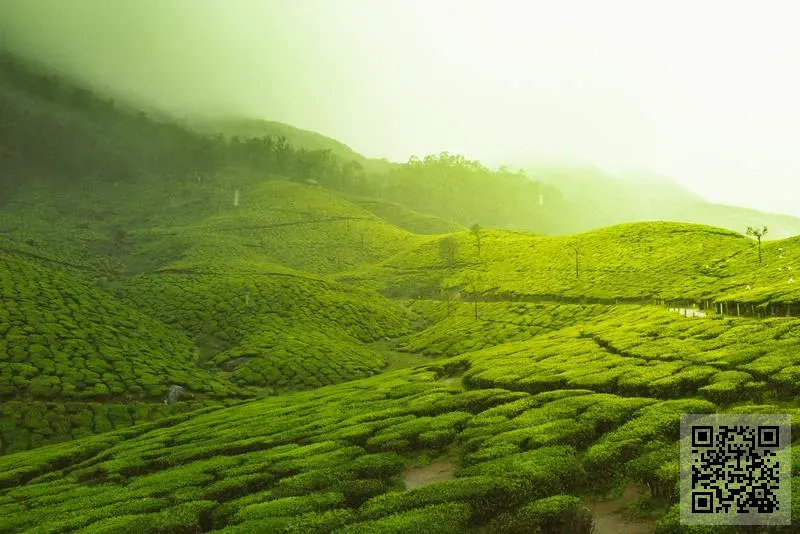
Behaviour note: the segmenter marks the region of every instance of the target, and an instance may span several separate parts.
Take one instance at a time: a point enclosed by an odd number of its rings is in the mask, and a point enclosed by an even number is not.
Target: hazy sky
[[[800,33],[796,29],[800,5],[796,1],[652,0],[518,0],[0,0],[0,27],[8,44],[30,51],[109,86],[151,98],[173,109],[237,111],[316,130],[342,141],[366,155],[404,161],[410,156],[449,150],[489,163],[518,165],[556,159],[585,162],[609,169],[638,169],[669,175],[710,200],[800,215]]]

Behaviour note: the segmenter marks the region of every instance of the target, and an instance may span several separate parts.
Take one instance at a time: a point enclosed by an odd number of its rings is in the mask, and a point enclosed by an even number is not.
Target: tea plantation
[[[625,224],[565,238],[497,230],[481,230],[479,252],[474,233],[415,215],[381,202],[339,196],[328,190],[278,180],[241,186],[237,206],[221,185],[203,184],[220,202],[176,216],[154,207],[113,244],[99,230],[58,227],[60,245],[26,241],[54,211],[46,206],[27,215],[9,210],[20,224],[3,238],[0,264],[0,532],[69,533],[307,532],[328,533],[590,533],[594,519],[587,505],[617,493],[629,482],[641,488],[633,504],[657,533],[708,532],[678,525],[679,422],[681,413],[789,413],[800,426],[800,314],[788,276],[799,265],[796,239],[765,244],[760,265],[752,242],[737,234],[709,227],[670,223]],[[409,476],[441,461],[456,469],[411,487]],[[667,308],[697,303],[706,316],[689,318]],[[165,402],[170,386],[182,386],[184,393],[176,402]],[[449,261],[440,244],[449,237],[457,244]],[[422,231],[456,231],[438,235],[414,234],[393,224]],[[793,468],[794,484],[800,489],[800,467]],[[792,532],[790,526],[753,532]]]
[[[279,136],[237,137],[235,121],[217,136],[156,112],[109,99],[58,73],[3,52],[0,61],[0,533],[65,534],[623,534],[794,533],[800,523],[800,280],[800,238],[758,242],[732,230],[675,222],[629,223],[556,237],[511,228],[571,229],[583,206],[566,201],[555,186],[445,152],[400,164],[364,158],[339,142],[282,125],[280,131],[319,146],[294,146]],[[679,525],[680,417],[687,413],[784,413],[792,419],[792,526],[692,528]],[[741,230],[762,212],[732,209],[724,221],[748,214]],[[698,202],[698,208],[728,210]],[[622,509],[603,512],[614,501]]]
[[[617,389],[610,380],[543,387],[530,379],[549,377],[558,364],[573,354],[577,362],[590,360],[591,348],[576,340],[563,356],[548,356],[547,342],[511,342],[495,349],[503,357],[479,351],[379,376],[214,410],[185,420],[163,420],[156,429],[151,423],[0,458],[0,525],[8,531],[55,532],[187,532],[196,530],[226,532],[426,532],[467,532],[482,526],[490,532],[505,532],[512,524],[533,530],[563,523],[569,532],[586,532],[587,519],[577,497],[608,488],[618,476],[633,478],[666,503],[676,500],[678,421],[681,413],[724,411],[729,405],[693,397],[669,399],[671,389],[654,387],[650,396],[629,394],[621,384]],[[423,453],[453,457],[460,466],[454,478],[404,492],[402,476],[410,458]],[[497,387],[484,375],[491,360],[516,361],[516,367],[503,368]],[[442,379],[463,372],[465,388],[449,385]],[[658,531],[671,532],[675,527],[674,513],[661,521]],[[683,320],[685,335],[707,320]],[[780,409],[792,414],[800,425],[800,410],[782,404]],[[712,379],[729,376],[720,370]],[[624,311],[613,320],[625,320]]]

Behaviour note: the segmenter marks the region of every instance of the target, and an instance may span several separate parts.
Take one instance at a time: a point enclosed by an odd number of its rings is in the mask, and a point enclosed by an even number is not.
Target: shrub
[[[459,476],[473,476],[480,475],[517,480],[529,487],[528,499],[545,496],[564,491],[570,491],[584,485],[586,481],[586,474],[576,456],[575,448],[564,446],[551,446],[508,456],[476,464],[461,470]]]
[[[405,464],[405,460],[399,455],[392,453],[377,453],[375,454],[367,454],[359,456],[349,464],[349,468],[353,470],[358,476],[368,478],[382,478],[392,476],[401,472]]]
[[[468,505],[461,503],[448,503],[429,506],[412,510],[372,521],[356,523],[335,531],[334,534],[395,534],[399,533],[408,534],[463,534],[466,530],[468,522],[472,512]]]
[[[307,495],[280,498],[262,503],[249,505],[242,508],[234,516],[235,521],[250,521],[273,517],[294,516],[309,512],[318,511],[339,507],[345,502],[345,496],[340,492],[327,492],[325,493],[314,493]]]
[[[479,523],[519,501],[527,488],[527,484],[515,480],[498,479],[485,476],[473,476],[444,481],[403,492],[393,492],[375,497],[364,504],[361,509],[362,517],[372,519],[386,516],[414,508],[450,502],[463,502],[470,504],[475,515],[474,520]]]
[[[390,485],[386,481],[377,479],[357,479],[353,480],[346,480],[334,485],[331,489],[341,492],[344,496],[348,507],[356,508],[360,507],[363,503],[371,498],[384,493],[390,489]]]
[[[544,534],[548,533],[571,534],[591,534],[593,527],[591,512],[584,506],[579,498],[568,495],[556,495],[540,499],[522,508],[515,513],[509,513],[503,514],[491,522],[489,531],[494,534]]]

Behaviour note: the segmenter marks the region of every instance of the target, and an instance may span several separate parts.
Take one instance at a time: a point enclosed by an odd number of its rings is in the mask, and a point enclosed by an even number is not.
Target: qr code
[[[681,440],[680,444],[681,462],[680,498],[681,524],[688,525],[787,525],[791,523],[791,417],[785,414],[683,414],[681,418]]]

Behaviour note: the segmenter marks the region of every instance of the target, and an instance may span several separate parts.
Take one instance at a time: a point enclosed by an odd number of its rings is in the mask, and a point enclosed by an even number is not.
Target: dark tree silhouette
[[[439,256],[447,262],[448,267],[452,268],[454,264],[456,254],[458,250],[458,243],[454,237],[450,236],[444,238],[439,241]]]
[[[479,317],[479,303],[478,286],[480,282],[481,278],[480,274],[476,272],[467,273],[466,278],[467,283],[474,305],[474,320],[478,321]]]
[[[478,223],[474,223],[470,228],[470,232],[474,238],[478,256],[480,256],[481,247],[482,229]]]
[[[574,251],[575,259],[575,271],[576,279],[579,279],[579,258],[580,248],[576,245],[572,245],[568,247]]]
[[[768,231],[767,227],[763,226],[760,228],[756,228],[748,226],[746,230],[746,235],[753,237],[757,240],[758,246],[758,253],[759,263],[762,263],[762,252],[761,245],[762,237],[766,235]]]

